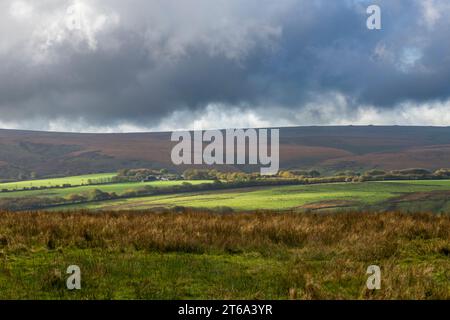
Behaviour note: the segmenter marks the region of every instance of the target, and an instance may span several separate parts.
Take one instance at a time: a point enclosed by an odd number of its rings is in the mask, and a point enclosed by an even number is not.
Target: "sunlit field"
[[[0,190],[20,190],[24,188],[42,187],[46,187],[61,186],[67,184],[74,186],[76,186],[88,184],[89,181],[100,181],[103,179],[107,179],[116,176],[116,173],[102,173],[100,174],[93,174],[76,176],[72,176],[57,178],[32,180],[13,182],[4,183],[0,183]]]
[[[212,181],[200,180],[181,180],[177,181],[161,181],[117,183],[94,185],[86,185],[62,188],[56,188],[37,190],[16,191],[10,192],[0,192],[0,198],[15,197],[30,197],[34,196],[39,197],[63,197],[72,194],[80,194],[87,193],[94,190],[101,190],[105,192],[115,192],[118,194],[125,192],[141,189],[146,186],[158,187],[161,188],[181,185],[184,183],[197,184],[208,183]],[[35,180],[39,182],[44,180]],[[54,179],[50,181],[54,183]]]
[[[450,210],[450,180],[438,180],[418,181],[412,181],[345,183],[265,187],[260,187],[213,191],[174,194],[103,201],[71,206],[63,206],[58,209],[89,209],[122,210],[135,209],[139,210],[157,207],[172,207],[179,206],[201,208],[214,208],[227,207],[237,210],[271,209],[275,210],[286,209],[313,210],[336,209],[370,209],[379,210],[388,208],[419,211],[445,212]]]

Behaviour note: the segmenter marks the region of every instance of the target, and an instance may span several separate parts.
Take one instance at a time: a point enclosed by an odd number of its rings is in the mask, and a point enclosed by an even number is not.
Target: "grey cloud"
[[[317,109],[326,104],[323,100],[335,93],[346,97],[346,110],[366,105],[380,109],[393,109],[405,102],[423,103],[450,99],[450,50],[448,38],[449,22],[444,13],[450,11],[444,0],[429,1],[427,11],[422,1],[375,1],[382,7],[383,31],[368,31],[365,27],[365,8],[374,1],[314,1],[296,0],[262,1],[221,0],[163,1],[118,0],[72,1],[44,0],[38,4],[28,0],[34,12],[28,17],[10,15],[10,3],[0,3],[0,80],[0,122],[33,122],[45,128],[45,123],[60,119],[85,121],[87,125],[102,127],[130,123],[142,126],[155,127],[178,110],[194,118],[211,103],[226,106],[273,116],[273,123],[278,122],[273,108],[278,108],[281,117],[295,110],[307,109],[312,118],[323,120],[323,110],[314,111],[315,101]],[[85,5],[80,13],[82,20],[80,29],[71,30],[67,23],[68,8],[77,2]],[[433,8],[442,14],[433,14]]]

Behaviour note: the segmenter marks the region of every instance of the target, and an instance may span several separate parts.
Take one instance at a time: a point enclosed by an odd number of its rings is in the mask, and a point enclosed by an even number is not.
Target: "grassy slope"
[[[174,214],[132,213],[123,212],[119,214],[22,213],[0,213],[0,299],[44,299],[201,299],[285,299],[289,298],[318,299],[450,299],[450,216],[385,213],[377,214],[344,213],[337,215],[297,214],[291,213],[217,215],[194,212],[181,215]],[[74,292],[65,289],[66,269],[71,264],[79,265],[82,273],[82,290]],[[367,267],[373,264],[380,265],[382,272],[382,289],[375,292],[365,289]]]
[[[326,201],[342,200],[349,201],[349,207],[359,208],[368,205],[378,205],[392,198],[397,197],[403,194],[417,192],[450,191],[450,180],[438,180],[436,181],[409,181],[387,182],[343,183],[311,185],[305,186],[281,186],[277,187],[241,189],[195,193],[166,195],[135,198],[107,201],[80,205],[63,207],[67,209],[87,208],[92,209],[144,209],[154,207],[164,207],[179,206],[212,208],[220,206],[226,206],[241,210],[264,209],[286,209],[298,207],[308,204]],[[432,205],[423,200],[422,209],[436,209]],[[440,208],[448,208],[448,199],[444,198],[440,204]]]
[[[43,187],[48,187],[66,184],[70,184],[74,186],[80,185],[87,184],[88,180],[90,179],[94,180],[104,178],[111,178],[117,175],[116,173],[104,173],[100,174],[95,174],[76,176],[72,176],[59,178],[34,180],[14,182],[4,183],[0,183],[0,189],[19,190],[23,188],[38,187],[45,186]]]
[[[40,190],[21,191],[9,192],[4,192],[0,193],[0,198],[3,197],[7,198],[12,197],[43,196],[41,197],[56,197],[60,196],[63,197],[72,194],[81,194],[89,192],[91,190],[99,189],[106,192],[115,192],[119,194],[127,191],[139,189],[145,186],[165,187],[179,185],[184,182],[188,182],[192,184],[198,184],[210,182],[205,180],[196,180],[194,181],[163,181],[141,182],[120,183],[100,185],[92,185],[64,188],[60,188]]]

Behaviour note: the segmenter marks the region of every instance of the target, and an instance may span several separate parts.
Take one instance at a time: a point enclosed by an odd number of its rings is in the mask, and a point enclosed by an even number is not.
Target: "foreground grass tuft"
[[[312,214],[288,212],[267,212],[224,214],[186,210],[182,213],[174,211],[162,213],[145,212],[61,213],[54,212],[0,213],[0,298],[77,299],[243,299],[350,299],[450,299],[450,215],[387,213],[352,213]],[[66,269],[71,264],[79,265],[82,271],[82,290],[74,292],[65,289]],[[382,289],[375,291],[366,290],[366,268],[374,264],[380,266],[382,271]]]

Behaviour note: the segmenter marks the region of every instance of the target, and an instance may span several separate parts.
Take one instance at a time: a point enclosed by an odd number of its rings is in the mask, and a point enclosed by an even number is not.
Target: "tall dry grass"
[[[22,213],[0,212],[0,260],[3,270],[12,270],[10,256],[28,256],[36,250],[40,252],[73,252],[72,249],[89,249],[86,257],[97,270],[111,269],[115,259],[109,261],[108,256],[117,257],[125,253],[124,260],[134,258],[133,264],[124,268],[123,273],[130,273],[135,266],[144,267],[141,253],[160,252],[231,255],[242,254],[256,264],[250,272],[243,268],[238,275],[225,268],[226,280],[220,285],[209,289],[210,297],[219,298],[253,297],[264,298],[266,292],[280,291],[279,298],[324,299],[346,299],[350,298],[385,299],[450,299],[450,215],[390,213],[368,213],[356,212],[325,214],[282,212],[267,212],[220,214],[195,210],[185,210],[181,213],[175,210],[161,213],[147,212],[104,212],[100,213],[80,212],[28,212]],[[376,292],[365,289],[366,269],[370,264],[378,264],[383,268],[382,290]],[[221,289],[226,283],[234,281],[236,277],[260,279],[255,293],[247,287],[244,292],[228,292]],[[36,278],[34,284],[46,287],[53,277],[50,269],[49,280]],[[150,280],[156,283],[173,283],[174,279],[159,279],[156,273]],[[166,265],[179,273],[179,268],[188,268],[182,257],[176,268],[170,264]],[[90,258],[93,251],[101,261],[106,261],[107,267]],[[10,289],[24,282],[18,277]],[[101,270],[99,280],[106,276]],[[59,276],[57,283],[64,286]],[[263,259],[253,260],[255,255]],[[209,263],[214,266],[214,258]],[[278,267],[272,266],[275,260]],[[62,253],[60,259],[65,259]]]
[[[442,246],[443,253],[450,249],[450,215],[390,213],[363,213],[359,212],[334,214],[278,213],[248,213],[224,215],[197,211],[189,211],[184,213],[121,212],[99,213],[80,212],[76,213],[34,212],[20,213],[0,212],[0,247],[12,249],[16,248],[44,246],[50,249],[61,247],[93,248],[94,247],[116,249],[129,247],[140,250],[154,250],[164,252],[189,252],[200,253],[210,251],[239,252],[252,250],[267,252],[272,250],[311,247],[327,249],[336,249],[353,252],[354,256],[363,259],[391,256],[397,252],[400,244],[417,239],[436,239]]]

